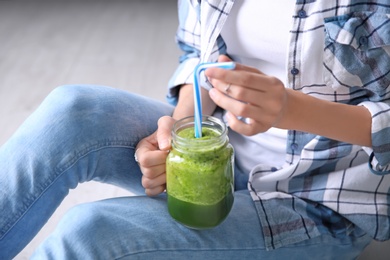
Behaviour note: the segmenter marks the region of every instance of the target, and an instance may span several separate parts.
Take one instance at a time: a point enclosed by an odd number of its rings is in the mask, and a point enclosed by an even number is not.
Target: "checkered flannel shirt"
[[[331,233],[336,236],[349,234],[357,225],[376,240],[386,240],[390,238],[389,230],[390,224],[390,147],[390,2],[386,0],[369,1],[359,0],[297,0],[292,18],[293,24],[290,33],[287,79],[287,87],[321,99],[353,105],[365,106],[372,114],[372,147],[362,147],[303,132],[289,130],[286,147],[286,164],[279,168],[273,167],[271,161],[269,165],[258,165],[251,171],[248,186],[257,209],[267,249],[269,250],[301,241],[326,233]],[[192,83],[194,67],[200,62],[216,61],[219,54],[226,54],[227,48],[220,33],[235,0],[178,0],[179,25],[176,37],[178,45],[183,51],[178,68],[170,80],[167,98],[172,104],[176,103],[179,85]],[[202,87],[210,88],[207,82],[203,82]],[[277,15],[279,10],[269,10]],[[273,26],[251,24],[250,26]]]

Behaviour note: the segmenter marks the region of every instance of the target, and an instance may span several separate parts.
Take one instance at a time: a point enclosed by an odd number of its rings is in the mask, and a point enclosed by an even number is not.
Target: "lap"
[[[1,221],[11,228],[7,235],[12,237],[5,244],[16,245],[22,236],[27,241],[47,219],[66,194],[69,188],[74,188],[79,182],[93,179],[124,186],[139,185],[140,172],[132,158],[135,146],[140,139],[154,131],[157,126],[156,122],[160,116],[171,113],[173,108],[163,103],[115,89],[91,86],[67,86],[55,90],[26,122],[11,140],[0,149],[0,160],[4,169],[0,179],[6,183],[15,183],[15,187],[9,186],[6,192],[13,195],[7,198],[12,202],[28,200],[29,205],[5,208],[7,219]],[[349,253],[355,254],[369,241],[366,236],[353,234],[344,238],[335,238],[328,236],[317,237],[292,246],[271,251],[265,251],[263,244],[263,233],[254,204],[248,191],[235,192],[235,202],[231,213],[221,225],[213,229],[200,231],[188,229],[172,220],[167,212],[165,197],[161,196],[155,198],[139,197],[116,198],[77,206],[67,214],[56,230],[37,251],[35,256],[39,259],[45,259],[45,255],[57,259],[134,259],[138,258],[163,259],[204,258],[208,259],[257,258],[271,259],[298,256],[302,258],[323,254],[334,260],[338,256],[349,258]],[[33,151],[28,158],[22,153],[16,151]],[[33,228],[29,220],[40,217]],[[33,193],[29,195],[31,182],[35,185]],[[25,216],[20,220],[15,216]]]
[[[195,230],[189,229],[176,222],[169,216],[166,206],[165,195],[153,198],[143,197],[136,197],[116,198],[78,206],[69,212],[65,217],[51,237],[49,237],[37,251],[35,255],[36,259],[45,259],[45,255],[52,254],[56,259],[77,257],[84,259],[183,259],[245,259],[249,258],[262,259],[279,259],[288,257],[292,259],[305,259],[317,256],[321,259],[348,259],[360,252],[369,240],[366,236],[355,235],[344,238],[335,238],[328,236],[319,237],[299,243],[293,246],[270,251],[264,250],[262,230],[254,204],[248,191],[240,191],[235,193],[235,201],[232,211],[224,222],[216,228],[207,230]]]

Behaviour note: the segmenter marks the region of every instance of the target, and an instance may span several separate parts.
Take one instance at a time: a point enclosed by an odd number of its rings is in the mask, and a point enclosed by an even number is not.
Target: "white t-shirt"
[[[257,68],[265,74],[275,76],[285,83],[287,75],[286,70],[287,55],[289,39],[289,32],[291,28],[292,20],[291,16],[296,2],[292,0],[275,0],[271,1],[261,0],[236,0],[232,10],[222,30],[221,34],[227,46],[227,53],[240,63]],[[284,163],[285,157],[285,150],[287,130],[272,128],[269,131],[249,137],[245,137],[232,133],[231,141],[234,145],[235,141],[241,145],[235,146],[237,157],[236,162],[242,170],[249,173],[252,168],[260,163],[275,166],[280,166]],[[241,148],[246,150],[240,151]]]

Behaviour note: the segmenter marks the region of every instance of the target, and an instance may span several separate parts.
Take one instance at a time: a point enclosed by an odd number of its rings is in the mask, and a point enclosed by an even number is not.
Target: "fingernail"
[[[213,100],[216,96],[216,92],[217,90],[213,88],[209,90],[209,95]]]
[[[160,150],[164,150],[168,148],[169,146],[169,141],[166,139],[162,140],[159,142],[159,148]]]
[[[225,115],[227,119],[227,120],[231,120],[233,116],[228,110]]]

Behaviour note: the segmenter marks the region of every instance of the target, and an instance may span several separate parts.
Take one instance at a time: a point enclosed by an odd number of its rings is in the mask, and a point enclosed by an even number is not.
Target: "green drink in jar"
[[[234,156],[233,147],[229,144],[227,136],[227,128],[225,124],[217,118],[205,115],[202,119],[202,137],[195,139],[194,128],[194,117],[185,118],[176,122],[172,131],[172,149],[167,158],[166,168],[167,176],[168,209],[171,216],[180,223],[190,228],[199,229],[203,229],[215,227],[223,221],[229,213],[233,204],[234,196]]]

